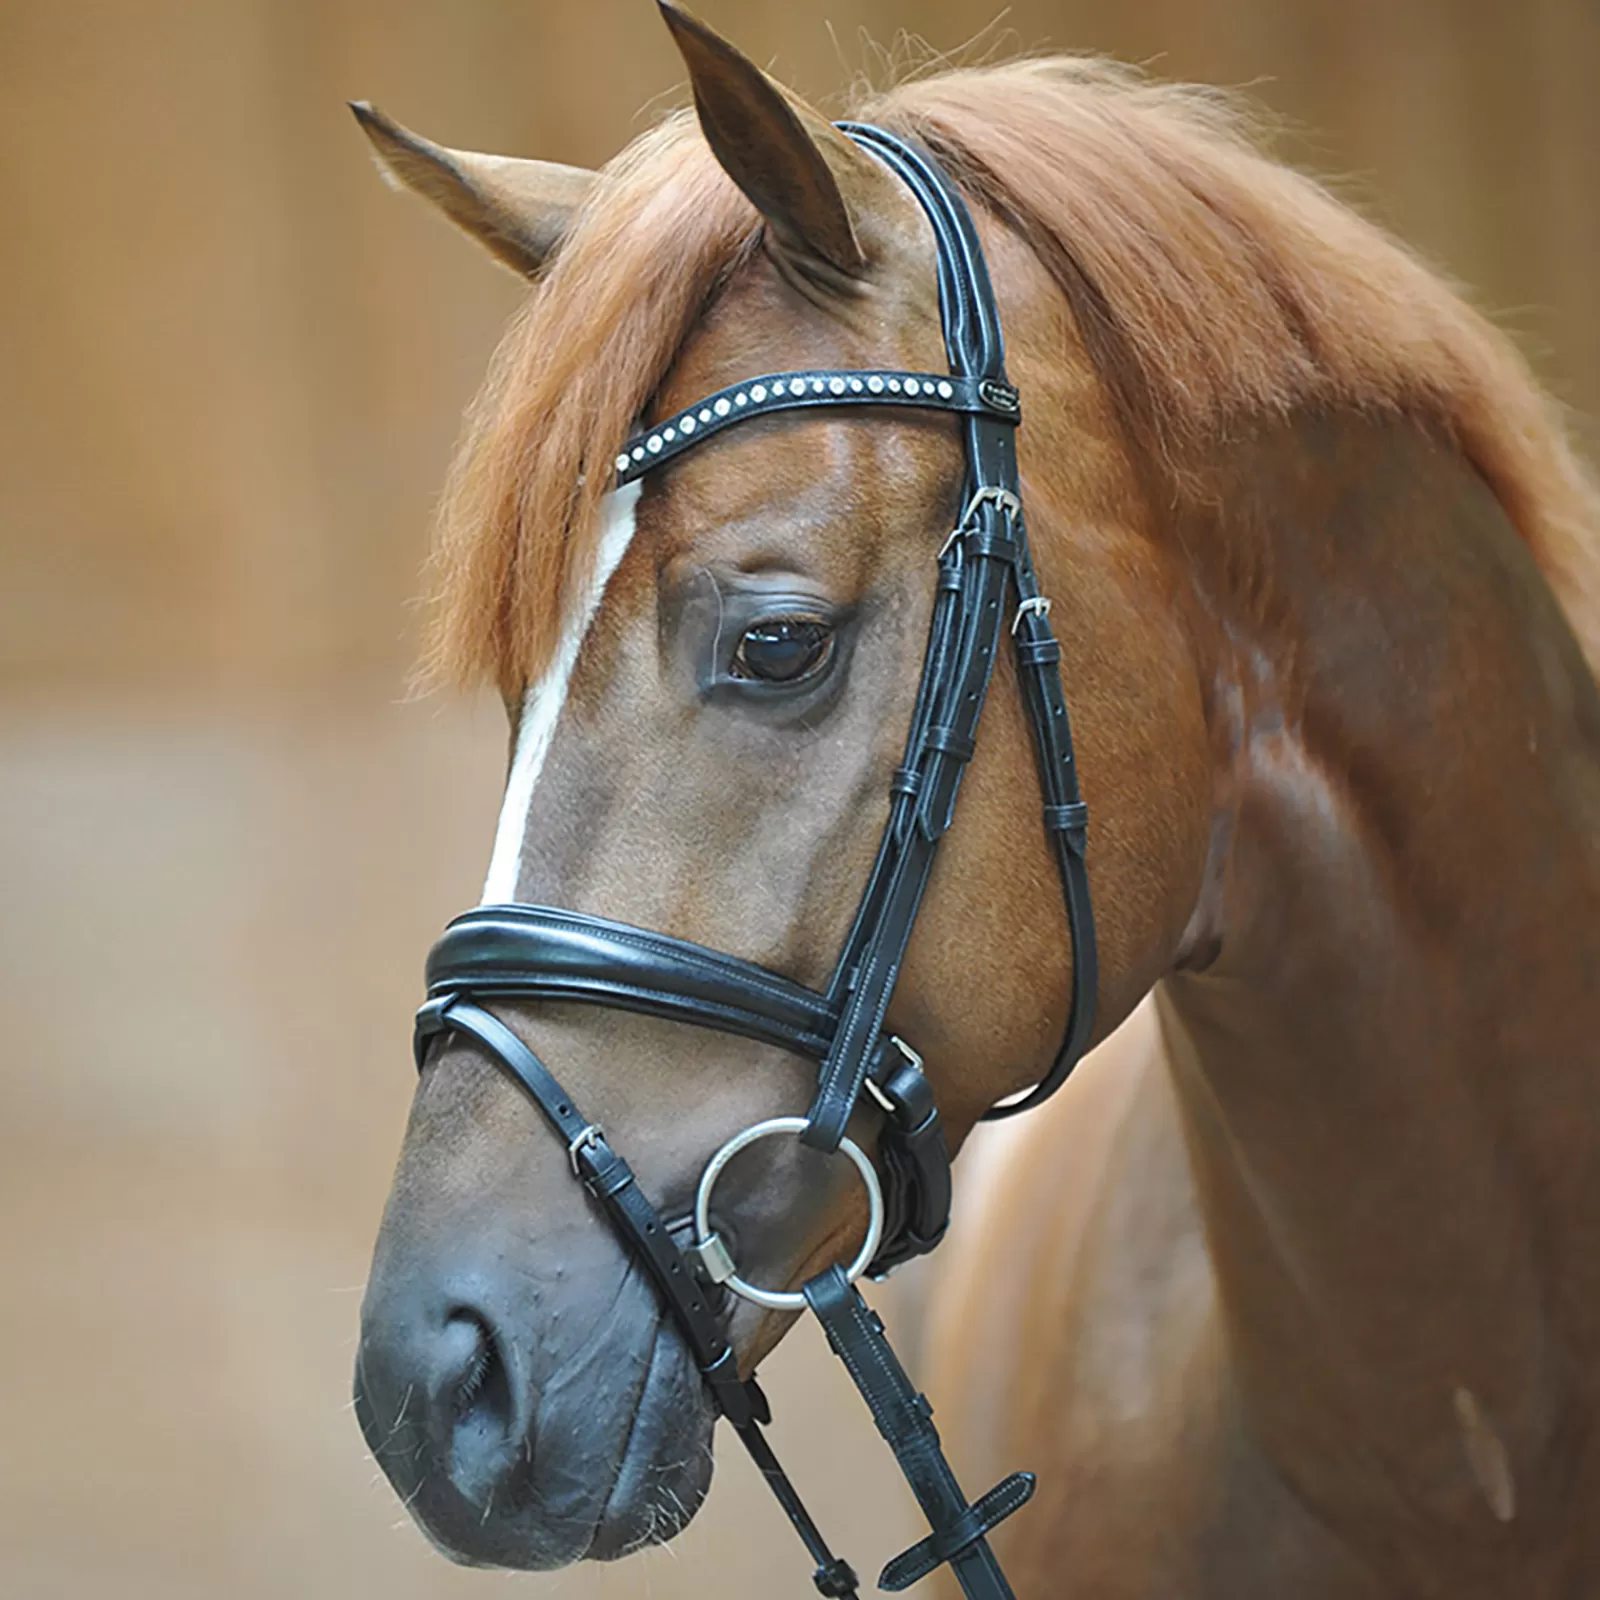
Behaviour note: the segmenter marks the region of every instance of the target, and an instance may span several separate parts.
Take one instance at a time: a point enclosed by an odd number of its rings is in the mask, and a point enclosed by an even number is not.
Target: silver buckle
[[[1013,638],[1018,631],[1024,616],[1030,612],[1036,613],[1042,617],[1048,616],[1052,607],[1052,602],[1049,596],[1039,595],[1024,600],[1019,604],[1010,630]]]
[[[599,1124],[589,1123],[569,1142],[568,1149],[569,1164],[575,1177],[580,1177],[579,1158],[581,1152],[591,1148],[596,1142],[604,1137],[603,1129]]]
[[[872,1078],[863,1079],[863,1086],[866,1091],[882,1111],[892,1115],[895,1108],[884,1092]]]
[[[987,486],[977,490],[972,496],[960,520],[964,527],[971,523],[979,507],[986,502],[992,502],[1000,512],[1019,519],[1022,514],[1022,506],[1019,496],[1008,490],[995,486]]]
[[[919,1072],[925,1072],[924,1059],[898,1035],[889,1037],[887,1042],[895,1047],[909,1064]],[[870,1077],[863,1079],[863,1086],[869,1095],[886,1114],[892,1115],[896,1108],[879,1085]]]
[[[895,1046],[911,1066],[920,1071],[925,1071],[924,1058],[904,1041],[899,1035],[890,1036],[888,1042]]]
[[[973,530],[978,507],[990,501],[1004,514],[1014,519],[1021,519],[1022,505],[1019,497],[1010,491],[998,487],[990,486],[978,490],[972,495],[955,528],[950,532],[939,551],[937,559],[942,560],[957,540]]]

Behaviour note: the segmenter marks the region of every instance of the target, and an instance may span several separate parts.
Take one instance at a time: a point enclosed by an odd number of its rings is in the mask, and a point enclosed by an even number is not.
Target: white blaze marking
[[[635,513],[642,485],[636,482],[605,496],[601,509],[601,531],[594,569],[583,605],[569,617],[553,659],[541,679],[527,690],[520,717],[511,771],[507,783],[481,904],[515,902],[520,875],[521,857],[533,793],[552,740],[578,656],[610,578],[628,548],[635,530]]]

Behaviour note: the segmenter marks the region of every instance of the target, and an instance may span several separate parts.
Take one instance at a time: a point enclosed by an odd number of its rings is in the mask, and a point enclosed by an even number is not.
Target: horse
[[[1099,952],[1096,1050],[1054,1101],[983,1146],[929,1311],[929,1386],[962,1473],[1025,1464],[1040,1473],[1035,1501],[993,1535],[1020,1596],[1572,1596],[1600,1586],[1600,1101],[1600,497],[1515,347],[1399,243],[1263,151],[1237,107],[1089,60],[1039,59],[936,73],[870,96],[856,114],[929,150],[976,215],[1024,411],[1016,445],[1036,564],[1054,613],[1084,792]],[[813,988],[826,978],[872,864],[934,604],[933,558],[962,509],[957,421],[919,410],[792,411],[747,421],[622,489],[612,463],[629,435],[755,373],[801,367],[941,369],[944,357],[930,224],[886,167],[698,21],[662,0],[695,97],[597,173],[442,148],[361,106],[381,166],[533,284],[469,417],[431,560],[433,680],[496,686],[510,718],[509,773],[483,900],[568,906],[734,953]],[[421,1527],[456,1560],[525,1569],[615,1557],[679,1531],[708,1491],[715,1411],[684,1341],[521,1088],[473,1037],[445,1032],[427,1052],[363,1304],[355,1408],[374,1454]],[[1045,1076],[1067,1020],[1075,966],[1014,667],[1005,657],[888,1014],[922,1057],[952,1152],[990,1108]],[[813,1070],[792,1053],[621,1010],[508,1000],[498,1020],[558,1071],[665,1217],[685,1214],[710,1155],[743,1127],[809,1103]],[[719,1225],[747,1278],[791,1288],[857,1251],[868,1219],[846,1165],[800,1143],[761,1143],[728,1169]],[[740,1299],[726,1335],[747,1375],[794,1320]],[[849,1125],[869,1155],[880,1136],[870,1109]]]

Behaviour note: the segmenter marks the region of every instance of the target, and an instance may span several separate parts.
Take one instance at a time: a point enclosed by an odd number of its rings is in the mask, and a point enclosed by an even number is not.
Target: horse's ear
[[[669,0],[657,3],[689,70],[699,122],[719,163],[767,221],[770,241],[804,269],[819,266],[851,279],[863,276],[869,264],[860,222],[872,213],[873,197],[887,193],[894,183],[881,166],[816,112],[801,104],[713,30]]]
[[[446,149],[408,130],[366,102],[351,102],[351,109],[372,143],[382,170],[391,180],[429,200],[462,229],[520,275],[535,277],[568,229],[596,177],[592,172],[559,164]]]

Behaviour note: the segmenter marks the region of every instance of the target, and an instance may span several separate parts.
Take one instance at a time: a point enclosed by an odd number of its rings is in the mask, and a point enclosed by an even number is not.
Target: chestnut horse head
[[[442,518],[432,665],[444,676],[499,685],[512,723],[510,775],[483,899],[567,907],[735,954],[816,989],[826,983],[871,868],[914,700],[934,596],[933,559],[961,510],[964,459],[955,418],[910,410],[789,412],[749,421],[620,490],[612,466],[630,432],[756,373],[823,367],[944,370],[934,239],[917,201],[887,169],[684,14],[663,7],[691,72],[698,118],[671,117],[599,174],[441,149],[362,108],[383,165],[535,284],[472,418]],[[1114,1027],[1165,973],[1213,958],[1219,764],[1228,691],[1214,669],[1220,640],[1248,655],[1231,602],[1242,593],[1269,612],[1276,592],[1264,529],[1230,546],[1209,463],[1305,416],[1410,417],[1455,437],[1508,500],[1570,468],[1489,413],[1485,395],[1515,360],[1411,260],[1314,188],[1256,154],[1211,103],[1071,61],[948,73],[887,93],[862,114],[932,150],[975,209],[1026,414],[1017,444],[1036,560],[1054,607],[1092,831],[1101,1031]],[[364,1305],[356,1409],[376,1457],[429,1535],[457,1559],[525,1568],[614,1556],[680,1529],[709,1486],[714,1414],[690,1353],[640,1270],[572,1178],[568,1153],[512,1078],[474,1041],[450,1034],[430,1050],[411,1117]],[[1047,1073],[1074,993],[1072,951],[1014,670],[1005,658],[887,1018],[923,1055],[952,1150],[987,1109]],[[495,1008],[626,1156],[662,1216],[684,1217],[709,1157],[742,1127],[810,1104],[815,1068],[785,1051],[622,1011],[513,1000]],[[844,1163],[789,1143],[742,1154],[719,1192],[719,1223],[748,1279],[790,1287],[858,1249],[865,1207]],[[785,1332],[787,1317],[741,1301],[726,1326],[747,1372]],[[1529,513],[1529,542],[1558,565],[1565,523]],[[851,1131],[870,1152],[877,1131],[863,1115]]]

